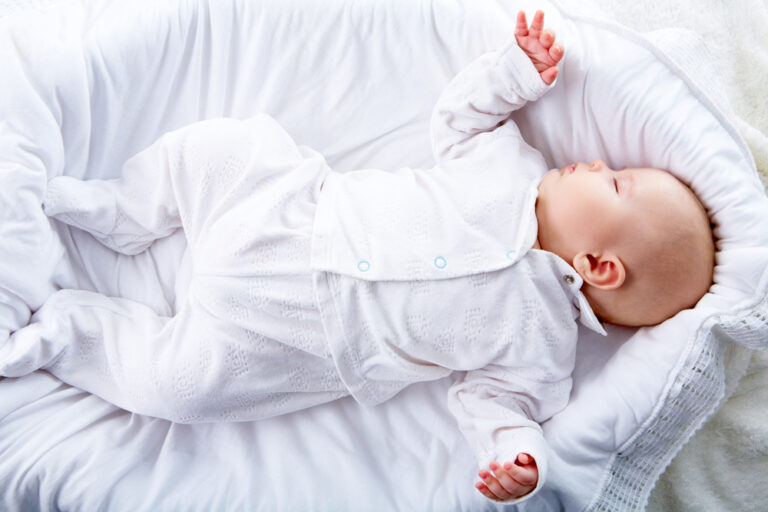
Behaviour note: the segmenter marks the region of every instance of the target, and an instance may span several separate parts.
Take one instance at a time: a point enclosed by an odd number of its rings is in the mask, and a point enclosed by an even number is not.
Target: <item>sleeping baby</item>
[[[49,217],[87,231],[116,252],[135,255],[181,227],[187,241],[174,316],[163,316],[141,302],[82,290],[58,290],[33,316],[31,322],[0,345],[0,376],[20,376],[40,368],[129,411],[179,422],[248,421],[288,413],[350,395],[362,405],[380,404],[411,384],[462,372],[449,391],[448,406],[480,461],[478,491],[491,500],[513,502],[533,496],[547,478],[547,451],[540,424],[567,406],[578,331],[577,323],[604,334],[600,320],[627,326],[654,325],[697,303],[712,283],[714,247],[707,214],[690,189],[664,170],[640,168],[611,169],[600,160],[549,170],[541,154],[526,144],[509,114],[553,88],[563,50],[537,11],[529,27],[523,12],[518,15],[514,42],[473,62],[450,83],[435,108],[431,126],[437,165],[430,169],[331,171],[320,154],[299,145],[269,116],[204,121],[168,134],[124,164],[120,179],[83,181],[63,176],[50,180],[43,207]]]

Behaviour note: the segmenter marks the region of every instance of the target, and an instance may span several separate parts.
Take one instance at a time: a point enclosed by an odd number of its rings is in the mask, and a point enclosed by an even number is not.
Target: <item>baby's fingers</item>
[[[524,37],[528,35],[528,28],[526,16],[524,11],[519,11],[517,15],[515,35],[519,37]]]
[[[477,484],[476,486],[479,491],[491,499],[500,500],[505,500],[512,497],[492,474],[484,470],[483,470],[478,473],[483,482]],[[489,492],[484,492],[485,489]]]
[[[554,44],[549,48],[548,53],[551,58],[555,63],[559,62],[562,58],[564,54],[564,50],[561,44],[557,43],[559,44]]]
[[[535,13],[530,25],[529,30],[529,36],[536,39],[540,37],[543,28],[544,20],[544,12],[539,10],[535,12]]]
[[[482,482],[478,482],[475,486],[477,490],[481,493],[487,498],[493,500],[499,500],[499,499],[496,495],[492,493],[488,487]]]
[[[555,80],[559,71],[557,67],[552,67],[542,71],[540,75],[545,84],[549,85],[553,83]]]
[[[515,481],[526,487],[534,487],[538,481],[538,470],[533,458],[526,454],[520,454],[515,464],[508,462],[504,464],[504,468]]]
[[[500,484],[507,492],[510,496],[516,498],[521,497],[528,493],[534,486],[522,484],[514,479],[508,471],[494,462],[490,466]]]
[[[544,30],[539,38],[540,44],[546,49],[550,49],[553,44],[556,38],[555,33],[550,29]]]

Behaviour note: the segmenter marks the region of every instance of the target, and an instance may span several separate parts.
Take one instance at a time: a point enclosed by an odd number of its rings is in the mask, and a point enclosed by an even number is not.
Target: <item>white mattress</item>
[[[244,117],[263,111],[272,114],[298,142],[320,150],[334,169],[431,165],[427,124],[431,107],[445,82],[471,58],[506,41],[518,6],[543,6],[570,53],[560,78],[560,90],[515,117],[527,137],[553,163],[601,156],[611,163],[656,165],[691,170],[686,144],[703,144],[728,167],[717,177],[685,175],[717,215],[726,258],[719,265],[719,287],[696,309],[655,330],[610,329],[608,340],[584,334],[580,344],[572,405],[544,427],[554,451],[550,484],[525,506],[528,510],[642,509],[657,477],[684,442],[713,411],[725,392],[726,361],[733,376],[742,373],[748,353],[729,346],[742,322],[751,322],[753,348],[764,344],[765,292],[768,237],[760,226],[733,226],[734,220],[755,221],[768,210],[751,158],[714,89],[703,88],[647,39],[588,17],[562,16],[549,3],[453,0],[319,1],[171,0],[167,2],[106,0],[82,2],[60,0],[61,9],[36,1],[43,13],[15,18],[1,35],[0,55],[10,77],[0,98],[5,121],[0,142],[0,160],[16,181],[2,183],[18,197],[23,238],[4,225],[2,236],[13,241],[0,255],[17,266],[0,272],[4,328],[12,329],[56,287],[79,287],[141,299],[160,311],[173,311],[177,283],[174,265],[184,247],[180,236],[172,236],[135,259],[114,255],[80,232],[54,225],[35,213],[35,197],[44,187],[45,175],[27,179],[34,170],[83,177],[115,176],[122,162],[164,132],[196,120],[224,115]],[[471,486],[477,465],[444,404],[450,379],[411,387],[379,408],[364,408],[349,399],[261,422],[186,426],[132,415],[39,372],[24,378],[0,380],[0,506],[5,509],[118,510],[494,510]],[[675,127],[655,118],[666,97],[707,131],[668,142],[657,134]],[[642,141],[608,123],[617,105],[630,105],[623,116],[648,113],[648,124],[630,119],[647,131]],[[647,82],[629,78],[606,89],[629,92],[626,97],[587,102],[594,80],[642,76],[647,73]],[[537,125],[565,105],[570,109],[568,122],[586,129],[577,133],[564,124]],[[156,270],[157,280],[133,282],[131,265]],[[717,184],[731,184],[744,200],[727,202]],[[704,67],[693,41],[689,57]],[[700,397],[691,399],[684,387],[693,385]],[[688,407],[669,417],[679,399]],[[626,65],[625,75],[604,62]],[[670,75],[661,95],[657,81]],[[613,137],[638,144],[610,144]],[[644,106],[643,97],[659,100]],[[619,481],[631,476],[637,484]]]

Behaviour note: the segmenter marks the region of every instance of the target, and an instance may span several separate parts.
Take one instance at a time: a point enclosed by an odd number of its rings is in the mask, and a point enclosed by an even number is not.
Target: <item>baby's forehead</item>
[[[621,170],[626,171],[630,171],[634,173],[641,173],[644,175],[649,175],[668,176],[677,179],[672,173],[666,170],[657,168],[649,167],[626,167]]]
[[[648,208],[647,214],[654,214],[663,215],[672,210],[681,211],[685,210],[692,211],[705,211],[700,201],[691,188],[669,171],[655,168],[628,168],[624,169],[631,178],[636,198],[644,207]]]
[[[645,167],[639,168],[626,168],[622,170],[634,182],[638,183],[640,187],[649,188],[651,192],[659,192],[663,191],[677,193],[688,193],[691,189],[673,174],[670,172],[662,169]]]

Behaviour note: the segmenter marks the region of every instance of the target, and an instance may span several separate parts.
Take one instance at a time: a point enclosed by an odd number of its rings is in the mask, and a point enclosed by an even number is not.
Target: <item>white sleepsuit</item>
[[[82,182],[65,176],[52,179],[44,203],[47,215],[86,230],[117,251],[136,255],[157,239],[183,228],[192,260],[192,278],[185,298],[174,317],[162,317],[138,302],[77,290],[58,291],[0,350],[0,375],[17,376],[42,368],[127,410],[182,422],[259,419],[289,412],[350,395],[363,404],[379,404],[413,382],[437,379],[456,371],[467,371],[449,392],[448,403],[483,467],[492,460],[511,460],[522,451],[536,458],[542,483],[546,479],[547,455],[539,424],[564,407],[569,397],[577,334],[576,319],[598,332],[603,330],[580,291],[581,279],[567,263],[551,253],[530,249],[536,239],[535,188],[547,168],[542,156],[523,141],[515,124],[505,121],[510,113],[548,90],[524,53],[513,43],[502,50],[479,58],[452,81],[435,108],[432,130],[437,167],[426,170],[332,172],[318,153],[296,145],[272,118],[207,120],[168,134],[126,163],[120,180]]]

